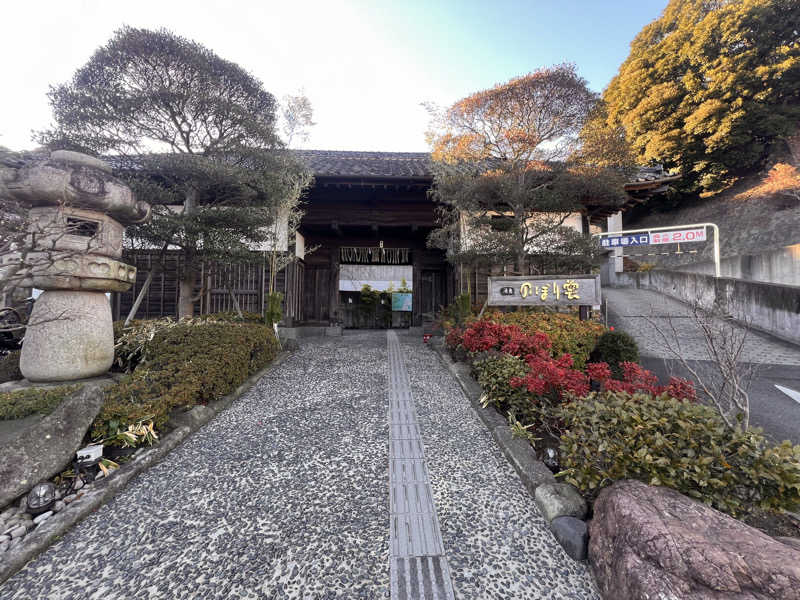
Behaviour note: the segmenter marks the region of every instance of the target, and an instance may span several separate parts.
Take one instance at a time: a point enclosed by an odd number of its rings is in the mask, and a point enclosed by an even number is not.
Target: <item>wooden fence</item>
[[[195,314],[203,314],[235,310],[230,291],[235,295],[242,311],[263,313],[267,300],[269,281],[269,265],[261,253],[253,253],[253,262],[232,264],[216,263],[203,264],[197,277],[194,295],[199,298],[195,303]],[[136,319],[149,319],[169,316],[177,317],[179,287],[178,283],[184,266],[177,251],[166,254],[164,268],[157,271],[136,315]],[[124,261],[137,267],[137,279],[129,291],[114,294],[114,319],[125,319],[129,312],[150,271],[157,263],[159,251],[125,252]],[[276,278],[276,291],[284,293],[284,316],[296,320],[302,320],[302,294],[304,266],[302,261],[295,261],[279,272]]]

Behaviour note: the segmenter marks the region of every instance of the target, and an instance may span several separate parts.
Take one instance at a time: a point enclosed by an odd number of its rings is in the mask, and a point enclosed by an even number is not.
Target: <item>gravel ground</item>
[[[77,526],[49,550],[0,587],[0,599],[31,600],[145,598],[382,598],[388,595],[388,440],[386,383],[386,334],[367,333],[341,338],[318,338],[308,343],[234,405],[169,455],[166,460],[135,479],[120,495]]]
[[[423,439],[446,556],[453,577],[456,597],[464,599],[599,599],[588,567],[571,560],[553,537],[530,496],[451,376],[431,349],[416,338],[400,335]]]
[[[1,587],[0,600],[248,598],[381,599],[389,596],[389,546],[387,333],[367,332],[336,338],[305,339],[299,350],[230,408],[172,452],[165,461],[136,478],[119,496],[99,509]],[[425,445],[436,509],[457,599],[597,599],[588,567],[570,560],[552,536],[530,497],[438,357],[417,338],[399,335]]]

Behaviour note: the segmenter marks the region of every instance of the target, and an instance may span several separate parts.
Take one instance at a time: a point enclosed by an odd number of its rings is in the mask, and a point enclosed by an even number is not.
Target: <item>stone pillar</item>
[[[146,221],[150,215],[150,205],[136,201],[130,189],[121,181],[113,177],[107,164],[93,157],[69,151],[56,151],[45,157],[40,156],[22,164],[6,184],[5,194],[29,207],[30,254],[26,263],[24,285],[44,290],[36,301],[27,327],[20,360],[21,373],[32,382],[68,381],[101,375],[109,369],[113,361],[114,349],[111,306],[105,292],[126,291],[136,279],[136,268],[118,261],[122,253],[123,224]]]

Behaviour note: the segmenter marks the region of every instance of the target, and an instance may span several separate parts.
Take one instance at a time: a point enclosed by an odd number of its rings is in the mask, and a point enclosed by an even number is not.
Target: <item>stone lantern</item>
[[[29,209],[29,246],[32,250],[25,261],[27,270],[22,285],[44,290],[34,304],[21,352],[20,371],[31,382],[66,381],[97,376],[107,372],[113,363],[114,347],[111,306],[106,292],[128,290],[135,280],[137,269],[118,260],[121,256],[124,225],[146,221],[150,216],[150,205],[135,199],[129,187],[112,175],[110,167],[103,161],[80,153],[60,150],[50,153],[48,157],[23,161],[17,168],[1,173],[0,194],[16,200]]]

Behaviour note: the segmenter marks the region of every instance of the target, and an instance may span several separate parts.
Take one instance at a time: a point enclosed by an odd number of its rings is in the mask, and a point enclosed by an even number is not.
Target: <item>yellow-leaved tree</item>
[[[800,120],[800,3],[794,0],[671,0],[660,18],[646,26],[631,43],[630,54],[603,94],[608,113],[594,127],[624,128],[640,164],[658,162],[670,169],[678,169],[682,176],[679,187],[685,193],[719,190],[729,186],[737,177],[760,169],[776,144],[783,144],[796,129]]]

